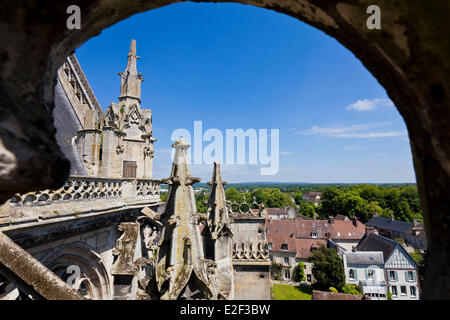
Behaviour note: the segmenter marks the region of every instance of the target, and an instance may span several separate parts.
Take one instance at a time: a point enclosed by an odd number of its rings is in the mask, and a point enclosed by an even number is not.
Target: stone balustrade
[[[256,242],[242,242],[233,244],[233,262],[269,262],[269,252],[268,245],[266,241],[258,241]]]
[[[133,199],[137,201],[148,200],[157,202],[160,198],[160,181],[156,180],[128,179],[117,179],[71,176],[62,187],[56,190],[46,190],[26,193],[22,195],[18,194],[14,195],[9,201],[10,206],[14,207],[27,206],[41,206],[64,202],[97,200],[106,199],[119,199],[123,198],[129,201]]]
[[[126,210],[139,210],[144,207],[157,205],[160,201],[160,181],[129,178],[102,178],[78,176],[71,176],[62,187],[56,190],[44,190],[15,195],[4,204],[0,206],[0,231],[15,229],[46,223],[51,223]]]

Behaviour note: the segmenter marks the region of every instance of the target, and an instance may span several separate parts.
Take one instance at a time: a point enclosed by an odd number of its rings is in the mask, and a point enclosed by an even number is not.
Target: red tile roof
[[[265,208],[265,209],[268,215],[269,214],[285,214],[286,212],[287,211],[283,208]]]
[[[297,239],[295,240],[296,248],[296,258],[301,258],[305,259],[310,257],[313,250],[319,248],[321,244],[322,245],[326,246],[327,242],[326,240],[316,239]]]
[[[359,240],[364,236],[365,232],[366,225],[357,220],[355,221],[351,220],[346,221],[344,220],[334,220],[333,226],[333,230],[331,234],[331,239],[336,240]],[[356,225],[355,224],[356,221]]]
[[[293,232],[296,238],[311,238],[326,239],[328,234],[330,234],[331,239],[342,240],[360,240],[365,233],[365,224],[364,224],[357,220],[334,220],[333,224],[326,220],[280,220],[268,219],[266,222],[267,234],[285,234],[289,235]]]
[[[295,236],[291,237],[289,235],[279,234],[275,234],[271,235],[267,235],[267,241],[268,243],[272,243],[272,247],[270,250],[274,251],[283,252],[287,252],[296,253],[296,241]],[[288,249],[286,250],[281,248],[283,244],[287,244],[288,245]]]
[[[296,220],[292,222],[296,224],[296,234],[297,238],[314,238],[325,239],[328,233],[332,232],[332,225],[326,220]]]

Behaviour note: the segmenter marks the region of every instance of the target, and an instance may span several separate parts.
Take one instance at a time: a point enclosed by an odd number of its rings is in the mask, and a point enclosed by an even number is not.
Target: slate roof
[[[399,243],[395,241],[380,235],[373,233],[368,234],[370,235],[365,235],[361,240],[356,247],[356,251],[379,251],[383,252],[384,263],[390,257],[392,253],[399,245]]]
[[[375,217],[371,218],[367,223],[368,226],[372,226],[376,228],[380,228],[382,229],[389,230],[406,233],[413,227],[413,223],[403,222],[405,221],[392,220],[389,218],[375,216]]]
[[[383,252],[379,251],[360,251],[358,252],[346,252],[344,253],[346,257],[347,264],[354,264],[375,265],[384,265]]]

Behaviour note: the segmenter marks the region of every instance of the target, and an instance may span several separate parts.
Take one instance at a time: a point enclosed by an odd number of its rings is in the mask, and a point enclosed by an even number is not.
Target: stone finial
[[[119,71],[119,75],[121,78],[121,90],[119,98],[119,101],[126,101],[130,99],[135,103],[136,99],[140,104],[141,88],[141,83],[143,80],[140,73],[137,72],[137,59],[141,57],[136,56],[136,40],[132,39],[131,42],[130,49],[129,53],[127,57],[128,61],[126,69],[123,73]]]

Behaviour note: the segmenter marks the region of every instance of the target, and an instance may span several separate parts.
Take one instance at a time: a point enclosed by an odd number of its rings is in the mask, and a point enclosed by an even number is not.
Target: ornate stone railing
[[[242,203],[227,201],[226,204],[228,208],[229,216],[234,219],[240,219],[238,218],[249,219],[253,218],[260,219],[265,217],[262,214],[264,209],[264,205],[256,202],[256,198],[254,196],[252,202],[250,203],[247,202],[245,196]]]
[[[13,228],[19,228],[29,224],[46,222],[50,223],[58,221],[101,214],[129,209],[137,209],[158,204],[160,200],[160,181],[128,178],[120,178],[114,179],[77,176],[71,176],[62,187],[56,190],[44,190],[15,195],[4,204],[0,206],[0,231]]]
[[[14,207],[27,206],[40,206],[75,201],[83,201],[107,199],[116,199],[127,198],[129,203],[134,197],[137,200],[153,200],[158,201],[160,196],[160,183],[158,180],[112,179],[88,177],[71,176],[62,187],[56,190],[46,190],[26,193],[22,195],[18,194],[14,195],[9,201],[10,206]]]
[[[137,179],[137,184],[136,186],[137,192],[136,196],[139,198],[145,198],[149,197],[160,196],[160,181],[150,180]]]
[[[268,245],[266,241],[259,241],[255,242],[249,242],[233,243],[233,262],[269,262],[269,252]]]

